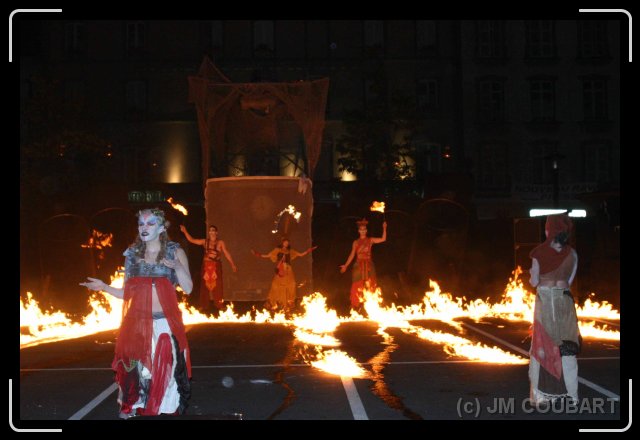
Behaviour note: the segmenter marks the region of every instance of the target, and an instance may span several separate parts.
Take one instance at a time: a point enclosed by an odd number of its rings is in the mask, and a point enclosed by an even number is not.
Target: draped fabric
[[[212,150],[216,163],[221,164],[225,162],[226,153],[240,147],[251,149],[278,148],[277,123],[282,120],[293,120],[301,129],[305,143],[308,162],[308,174],[311,178],[319,158],[325,121],[325,111],[329,82],[328,78],[311,81],[299,81],[284,83],[233,83],[220,72],[209,58],[205,57],[197,75],[189,76],[189,102],[196,105],[197,115],[202,151],[202,175],[205,182],[208,177]]]
[[[580,351],[581,341],[575,305],[571,294],[569,290],[557,287],[538,286],[534,310],[534,315],[529,374],[531,390],[531,398],[537,401],[544,399],[552,399],[566,395],[576,399],[578,395],[577,368],[576,355]]]
[[[220,309],[223,304],[223,281],[222,262],[219,260],[209,260],[204,258],[202,262],[201,272],[202,276],[200,291],[200,304],[203,311],[207,310],[210,302],[213,302],[214,306]]]
[[[362,293],[364,289],[375,290],[377,284],[375,266],[372,259],[372,247],[373,243],[370,237],[356,239],[356,260],[352,268],[352,283],[350,291],[350,300],[352,308],[357,308],[364,300]]]
[[[562,250],[559,252],[550,247],[552,242],[560,232],[570,233],[572,228],[572,223],[569,217],[565,214],[549,215],[545,223],[546,240],[535,248],[530,253],[530,257],[537,259],[540,267],[540,274],[545,274],[554,270],[559,267],[571,251],[571,247],[567,245],[563,246]]]
[[[291,261],[301,256],[299,252],[293,249],[283,251],[281,247],[276,247],[268,254],[271,261],[276,263],[275,269],[268,297],[269,302],[273,305],[279,304],[283,307],[293,303],[296,297],[296,283],[295,274],[291,265]]]
[[[114,370],[118,371],[118,364],[122,363],[128,370],[132,360],[138,360],[148,367],[152,365],[152,349],[153,327],[152,304],[152,283],[155,283],[157,295],[172,333],[177,339],[180,353],[186,350],[188,376],[191,377],[191,364],[186,335],[181,313],[178,306],[175,288],[166,277],[135,277],[127,280],[125,284],[122,313],[122,320],[116,343],[114,360],[112,366]]]

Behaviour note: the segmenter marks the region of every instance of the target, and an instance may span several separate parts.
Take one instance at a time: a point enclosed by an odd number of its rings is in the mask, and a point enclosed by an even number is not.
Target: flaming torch
[[[383,214],[383,221],[386,221],[385,212],[385,202],[382,202],[374,201],[370,208],[370,211],[375,211],[379,212]]]
[[[172,197],[169,197],[166,201],[175,209],[182,213],[185,216],[189,215],[188,214],[188,210],[182,205],[174,202]]]
[[[296,210],[295,206],[289,205],[278,214],[274,223],[274,229],[271,231],[274,235],[278,232],[280,220],[284,213],[288,213],[292,217],[294,218],[297,223],[299,223],[301,217],[301,213]],[[284,230],[287,231],[288,227],[289,218],[287,217]]]

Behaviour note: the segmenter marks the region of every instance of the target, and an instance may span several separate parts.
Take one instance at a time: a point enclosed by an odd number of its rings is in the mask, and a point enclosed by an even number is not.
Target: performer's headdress
[[[149,208],[145,209],[138,210],[137,217],[139,217],[145,213],[150,213],[156,217],[157,217],[160,222],[160,224],[165,226],[166,229],[168,229],[170,225],[170,222],[166,220],[164,211],[158,208]]]
[[[559,233],[564,232],[568,235],[571,231],[573,225],[571,220],[567,214],[557,214],[555,215],[549,215],[546,220],[545,229],[550,240],[553,240]]]
[[[366,227],[368,223],[368,220],[365,218],[360,219],[362,220],[357,220],[356,222],[358,226],[359,227],[364,226]]]

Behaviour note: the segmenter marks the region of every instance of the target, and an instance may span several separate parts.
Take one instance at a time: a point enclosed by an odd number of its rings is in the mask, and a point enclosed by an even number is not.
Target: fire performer
[[[146,209],[138,212],[138,235],[135,241],[125,252],[125,279],[123,289],[115,288],[98,279],[88,277],[88,281],[79,284],[93,290],[106,292],[123,300],[122,317],[115,348],[115,355],[112,365],[119,388],[118,401],[120,408],[119,417],[125,419],[137,415],[184,414],[190,394],[191,359],[181,312],[178,306],[175,286],[179,285],[187,295],[192,291],[192,282],[186,254],[178,243],[169,241],[167,231],[169,224],[163,211],[158,209]]]
[[[579,353],[582,340],[579,331],[574,300],[569,288],[576,274],[578,258],[575,250],[567,244],[572,225],[570,218],[565,214],[548,216],[545,228],[546,240],[531,251],[532,265],[530,272],[530,284],[537,288],[532,329],[532,342],[530,352],[529,376],[530,382],[530,396],[533,402],[538,403],[564,397],[578,400],[578,380],[576,355]]]
[[[345,264],[340,266],[340,272],[344,273],[352,261],[356,256],[356,261],[352,269],[352,283],[350,293],[350,300],[352,309],[358,309],[363,301],[362,291],[366,288],[370,290],[374,290],[377,284],[375,266],[372,259],[372,245],[385,242],[387,235],[387,222],[383,221],[383,233],[381,237],[367,237],[367,227],[368,221],[364,218],[357,221],[359,238],[353,241],[351,252]]]
[[[189,242],[204,247],[204,253],[201,270],[202,276],[200,291],[200,301],[201,311],[206,312],[210,310],[212,302],[217,309],[221,309],[223,305],[223,286],[221,253],[223,254],[231,266],[234,273],[237,272],[237,268],[223,240],[218,239],[218,228],[214,225],[210,225],[208,229],[208,234],[206,239],[196,239],[191,236],[184,225],[180,225],[180,229],[186,237]]]
[[[312,247],[301,253],[291,248],[289,238],[283,237],[281,241],[281,245],[275,248],[267,254],[260,254],[254,250],[250,251],[256,256],[262,258],[269,258],[272,262],[276,263],[275,272],[271,285],[267,301],[267,307],[275,308],[282,307],[285,309],[292,309],[296,296],[296,285],[295,274],[290,263],[295,259],[304,256],[312,252],[317,246]]]

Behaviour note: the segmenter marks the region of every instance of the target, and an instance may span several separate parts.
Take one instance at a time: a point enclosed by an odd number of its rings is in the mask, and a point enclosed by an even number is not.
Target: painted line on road
[[[117,390],[117,384],[113,383],[107,388],[86,405],[70,417],[69,416],[68,420],[80,420],[101,403],[110,395]]]
[[[460,322],[463,326],[467,328],[483,335],[510,348],[526,357],[529,357],[529,353],[525,350],[510,343],[496,336],[469,324],[464,322]],[[592,389],[610,398],[618,401],[620,400],[620,396],[598,385],[579,376],[578,377],[578,381],[583,384]]]
[[[348,377],[341,376],[342,384],[345,390],[354,420],[369,420],[363,405],[352,378]]]

